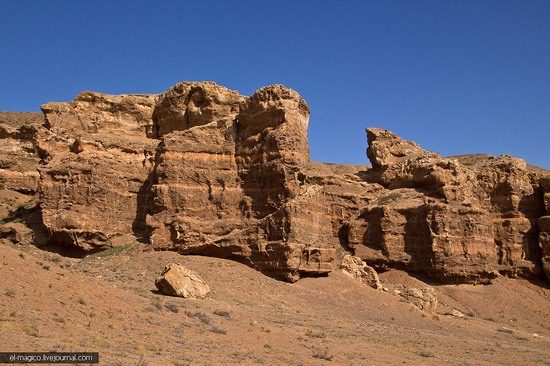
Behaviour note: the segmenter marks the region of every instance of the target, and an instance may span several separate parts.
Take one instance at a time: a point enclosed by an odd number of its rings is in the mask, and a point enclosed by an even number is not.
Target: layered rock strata
[[[441,279],[472,282],[486,281],[499,273],[529,277],[541,274],[541,255],[538,237],[539,228],[537,221],[544,211],[541,192],[541,180],[538,173],[531,171],[523,160],[508,156],[475,158],[471,156],[462,158],[442,158],[438,155],[423,150],[415,144],[404,141],[388,131],[379,129],[368,129],[369,145],[367,153],[373,163],[373,169],[368,172],[367,180],[380,184],[386,188],[383,194],[366,207],[351,225],[350,244],[367,263],[377,266],[399,266],[411,271],[419,271]]]
[[[1,127],[3,142],[14,154],[2,156],[1,189],[38,197],[37,216],[48,237],[45,244],[66,248],[78,248],[83,254],[138,240],[157,250],[175,250],[185,254],[200,254],[236,259],[275,277],[293,281],[305,276],[325,274],[337,268],[344,255],[351,254],[380,271],[391,266],[453,282],[486,282],[498,274],[526,277],[549,275],[550,241],[550,176],[547,171],[532,169],[522,160],[511,157],[471,156],[444,158],[383,129],[367,129],[368,155],[373,167],[310,162],[307,138],[309,107],[296,92],[280,85],[265,86],[249,97],[210,82],[182,82],[159,95],[109,95],[83,91],[73,102],[43,104],[44,126]],[[27,156],[33,163],[22,168],[13,161]],[[0,232],[13,233],[13,224]]]
[[[176,249],[181,252],[236,258],[274,276],[295,280],[302,275],[330,272],[334,251],[329,241],[309,240],[310,226],[300,211],[305,207],[299,203],[308,198],[301,190],[297,174],[308,161],[307,129],[309,110],[304,100],[295,92],[278,85],[262,88],[248,98],[212,83],[180,83],[161,95],[153,115],[154,130],[161,141],[157,153],[154,181],[151,188],[152,204],[147,224],[151,229],[150,244],[159,249]]]
[[[41,229],[41,219],[38,207],[39,175],[38,170],[40,159],[36,152],[34,144],[34,135],[44,122],[44,117],[42,113],[9,112],[0,112],[0,226],[0,237],[15,242],[29,244],[35,242],[40,242],[45,238]],[[31,230],[29,226],[35,228],[36,234]]]
[[[140,203],[145,201],[147,179],[153,168],[157,141],[151,138],[152,123],[151,118],[157,95],[131,95],[113,96],[83,91],[74,101],[67,103],[48,103],[41,107],[45,115],[46,127],[37,133],[35,139],[43,164],[40,168],[40,199],[43,221],[50,235],[50,243],[70,247],[75,247],[84,251],[95,251],[133,240],[132,235],[141,236],[144,228],[140,227],[137,219],[145,215],[145,208]]]

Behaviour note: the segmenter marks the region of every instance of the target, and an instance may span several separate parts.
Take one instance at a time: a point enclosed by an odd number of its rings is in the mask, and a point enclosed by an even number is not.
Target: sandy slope
[[[31,247],[19,247],[3,244],[0,249],[0,349],[4,351],[100,351],[101,365],[137,365],[141,357],[141,365],[410,365],[550,365],[550,290],[525,281],[500,278],[490,286],[435,286],[440,304],[435,315],[424,314],[389,293],[369,288],[336,272],[325,278],[308,278],[292,284],[276,281],[238,263],[221,259],[179,255],[169,252],[142,252],[139,247],[132,246],[89,257],[83,260],[67,258]],[[167,262],[178,262],[198,272],[210,285],[212,292],[206,300],[191,300],[162,296],[155,293],[154,279]],[[402,272],[390,271],[381,276],[384,285],[390,289],[397,283],[419,287],[427,285]],[[467,315],[463,318],[447,315],[454,308]]]

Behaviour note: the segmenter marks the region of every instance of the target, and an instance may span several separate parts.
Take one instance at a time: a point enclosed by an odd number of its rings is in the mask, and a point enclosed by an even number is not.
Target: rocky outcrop
[[[380,283],[379,277],[376,271],[371,267],[366,265],[360,258],[352,256],[348,254],[343,257],[341,262],[340,267],[343,273],[375,289],[381,289],[382,287]]]
[[[47,238],[47,234],[44,229],[40,213],[38,197],[39,185],[39,175],[38,170],[40,158],[36,150],[34,138],[35,134],[42,126],[44,122],[44,117],[42,113],[20,112],[0,112],[0,238],[8,239],[12,242],[31,244],[43,244]]]
[[[169,263],[171,264],[166,265],[160,276],[155,281],[155,285],[160,292],[167,295],[176,296],[186,298],[204,298],[210,291],[209,286],[194,272],[179,264]]]
[[[43,115],[39,113],[0,112],[0,149],[1,153],[0,158],[0,219],[8,218],[10,214],[15,212],[17,208],[28,202],[38,191],[39,175],[37,169],[40,160],[33,145],[33,136],[44,120]]]
[[[368,129],[369,145],[369,155],[373,160],[373,168],[366,179],[388,188],[367,206],[351,225],[349,241],[358,256],[375,267],[394,266],[425,273],[441,279],[473,282],[486,281],[500,273],[511,275],[538,276],[541,272],[537,221],[543,212],[539,183],[540,177],[529,169],[523,160],[507,156],[484,158],[464,163],[460,158],[441,158],[436,154],[425,152],[413,143],[405,142],[388,131],[377,129]]]
[[[131,95],[113,96],[83,91],[72,103],[49,103],[41,106],[46,118],[46,128],[36,134],[36,143],[43,160],[40,170],[40,197],[43,221],[50,235],[50,244],[74,247],[87,251],[95,251],[131,241],[131,235],[142,236],[144,228],[139,226],[137,218],[145,216],[141,202],[146,201],[144,188],[148,183],[148,178],[154,166],[154,156],[158,141],[146,136],[152,136],[152,123],[151,118],[156,99],[156,95]]]
[[[249,97],[210,82],[181,82],[159,95],[109,95],[84,91],[71,102],[43,104],[44,126],[27,124],[0,128],[3,144],[15,154],[2,156],[1,191],[35,198],[39,204],[6,217],[7,221],[32,215],[34,242],[41,227],[49,245],[78,249],[85,254],[137,240],[157,250],[174,250],[184,254],[199,254],[236,259],[274,277],[294,281],[300,277],[327,274],[349,254],[380,272],[391,266],[426,275],[448,282],[486,282],[498,275],[533,277],[549,272],[550,244],[550,176],[547,171],[531,169],[523,160],[507,156],[468,156],[444,158],[384,129],[367,129],[369,167],[310,162],[307,140],[309,106],[296,92],[277,84],[262,88]],[[1,231],[10,241],[29,234],[20,227],[11,226]],[[29,164],[18,163],[24,156],[32,160]]]
[[[158,249],[176,249],[181,252],[236,258],[272,275],[293,280],[304,274],[317,274],[330,271],[334,250],[330,243],[309,241],[309,224],[299,210],[306,209],[302,202],[308,199],[307,191],[303,193],[296,175],[308,161],[307,129],[309,110],[304,100],[295,92],[278,85],[262,88],[249,98],[212,83],[180,83],[161,95],[153,115],[154,130],[162,140],[159,146],[151,191],[153,205],[146,222],[151,230],[151,244]]]
[[[49,103],[42,106],[46,119],[45,127],[35,134],[35,144],[42,159],[39,188],[42,220],[49,233],[49,245],[80,248],[84,252],[92,252],[138,239],[157,249],[234,258],[276,277],[294,281],[301,276],[328,273],[332,268],[335,249],[330,240],[317,240],[304,213],[311,210],[307,203],[322,204],[313,197],[317,189],[302,186],[297,174],[309,161],[307,134],[309,111],[306,103],[296,92],[277,84],[263,88],[248,98],[213,83],[184,83],[176,85],[161,95],[130,95],[114,96],[84,91],[70,103]],[[332,224],[329,216],[318,214],[319,227]]]

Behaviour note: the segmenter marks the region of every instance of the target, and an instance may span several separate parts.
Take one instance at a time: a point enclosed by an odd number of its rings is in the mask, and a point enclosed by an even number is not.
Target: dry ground
[[[434,286],[440,302],[435,314],[425,314],[391,294],[392,285],[400,283],[418,288],[427,285],[403,272],[391,271],[380,275],[383,283],[391,293],[372,289],[337,272],[323,278],[306,278],[294,284],[279,282],[241,264],[221,259],[193,256],[183,256],[170,252],[146,252],[134,244],[82,259],[67,258],[35,248],[1,244],[0,252],[0,351],[99,351],[101,365],[441,365],[550,365],[550,291],[547,287],[520,280],[499,278],[489,286],[454,285]],[[213,290],[205,300],[193,300],[162,296],[155,292],[154,280],[168,262],[179,262],[200,274]],[[464,318],[448,315],[454,308],[465,314]]]

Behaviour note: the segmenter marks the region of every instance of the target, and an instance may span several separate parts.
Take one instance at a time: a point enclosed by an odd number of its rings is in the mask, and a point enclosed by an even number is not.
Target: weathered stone
[[[465,315],[463,313],[456,309],[452,309],[452,311],[444,314],[447,315],[452,316],[460,319],[464,319],[465,317]]]
[[[155,284],[158,290],[162,293],[167,295],[176,296],[187,298],[204,298],[210,291],[209,286],[194,272],[179,264],[169,263],[171,264],[166,265],[160,276],[156,279]]]
[[[38,191],[39,174],[37,170],[40,160],[35,151],[33,143],[34,134],[43,122],[44,117],[39,113],[0,112],[0,161],[0,193],[0,219],[7,217],[10,211],[14,212],[21,204],[30,200]]]
[[[226,126],[232,125],[239,110],[240,103],[244,102],[246,97],[239,95],[238,91],[233,91],[211,82],[180,82],[159,96],[153,115],[153,137],[161,137],[173,131],[182,131],[197,126],[201,126],[213,123]],[[203,140],[202,144],[208,144],[208,140]]]
[[[108,132],[115,134],[118,132],[122,135],[129,135],[153,137],[153,125],[151,117],[157,96],[148,94],[140,95],[111,95],[87,91],[84,91],[77,96],[74,101],[68,103],[62,102],[55,102],[44,104],[40,107],[46,116],[46,126],[49,130],[67,132],[66,138],[97,134]]]
[[[340,266],[343,273],[375,289],[381,289],[381,284],[377,272],[371,267],[366,265],[360,258],[349,255],[345,255],[342,259]]]
[[[308,106],[296,92],[278,85],[262,88],[249,98],[211,83],[180,83],[161,96],[154,112],[154,126],[162,141],[157,152],[154,180],[151,189],[154,205],[147,219],[151,232],[151,242],[155,248],[174,248],[181,252],[236,258],[274,276],[296,281],[303,274],[317,274],[329,272],[335,249],[328,241],[312,241],[310,220],[304,220],[303,213],[312,194],[312,190],[302,190],[296,174],[309,160],[307,141]],[[322,224],[330,225],[330,219],[321,214]]]
[[[547,216],[548,215],[550,215],[550,174],[547,176],[545,176],[540,179],[540,183],[541,189],[543,193],[544,201]]]
[[[41,106],[46,118],[47,129],[38,134],[36,140],[45,164],[40,170],[40,196],[43,221],[50,234],[50,244],[76,247],[86,250],[95,250],[112,246],[118,242],[116,238],[132,233],[139,237],[144,235],[145,187],[153,167],[155,151],[158,141],[147,137],[152,135],[152,116],[156,95],[127,95],[115,96],[83,91],[72,103],[49,103]]]
[[[402,139],[390,131],[379,128],[367,128],[366,130],[369,143],[367,150],[367,156],[375,169],[380,169],[387,168],[393,165],[404,162],[409,159],[412,159],[424,156],[431,157],[439,157],[439,154],[430,153],[422,148],[414,142]]]
[[[34,241],[34,237],[33,232],[30,228],[25,225],[21,223],[13,222],[9,222],[0,226],[0,238],[8,239],[13,243],[27,245],[31,245]]]
[[[550,216],[545,216],[540,218],[538,222],[539,223],[540,231],[539,239],[542,253],[542,263],[544,272],[546,277],[550,279]]]
[[[400,301],[412,304],[414,306],[420,310],[427,313],[432,313],[436,309],[438,302],[436,293],[434,289],[429,287],[423,288],[417,288],[407,287],[402,285],[398,285],[394,291],[395,295],[399,296]]]
[[[539,240],[541,251],[542,262],[543,268],[546,278],[550,280],[550,175],[543,177],[540,181],[541,188],[543,195],[546,212],[546,216],[540,218],[538,221],[540,233],[539,236]]]
[[[39,113],[5,112],[0,112],[0,236],[21,244],[32,244],[42,239],[42,232],[34,234],[36,214],[32,207],[38,204],[37,196],[39,188],[39,176],[38,169],[40,159],[35,149],[34,142],[34,136],[44,122],[44,116]]]
[[[376,267],[392,266],[403,267],[408,270],[422,272],[446,281],[485,282],[501,273],[513,276],[536,276],[541,273],[537,220],[543,213],[542,202],[537,192],[538,175],[530,171],[524,161],[507,156],[485,157],[479,159],[441,158],[436,154],[427,153],[415,144],[404,141],[387,131],[369,128],[369,155],[373,160],[373,169],[366,174],[366,180],[379,183],[389,188],[372,200],[350,224],[349,243],[359,256],[368,263]]]

